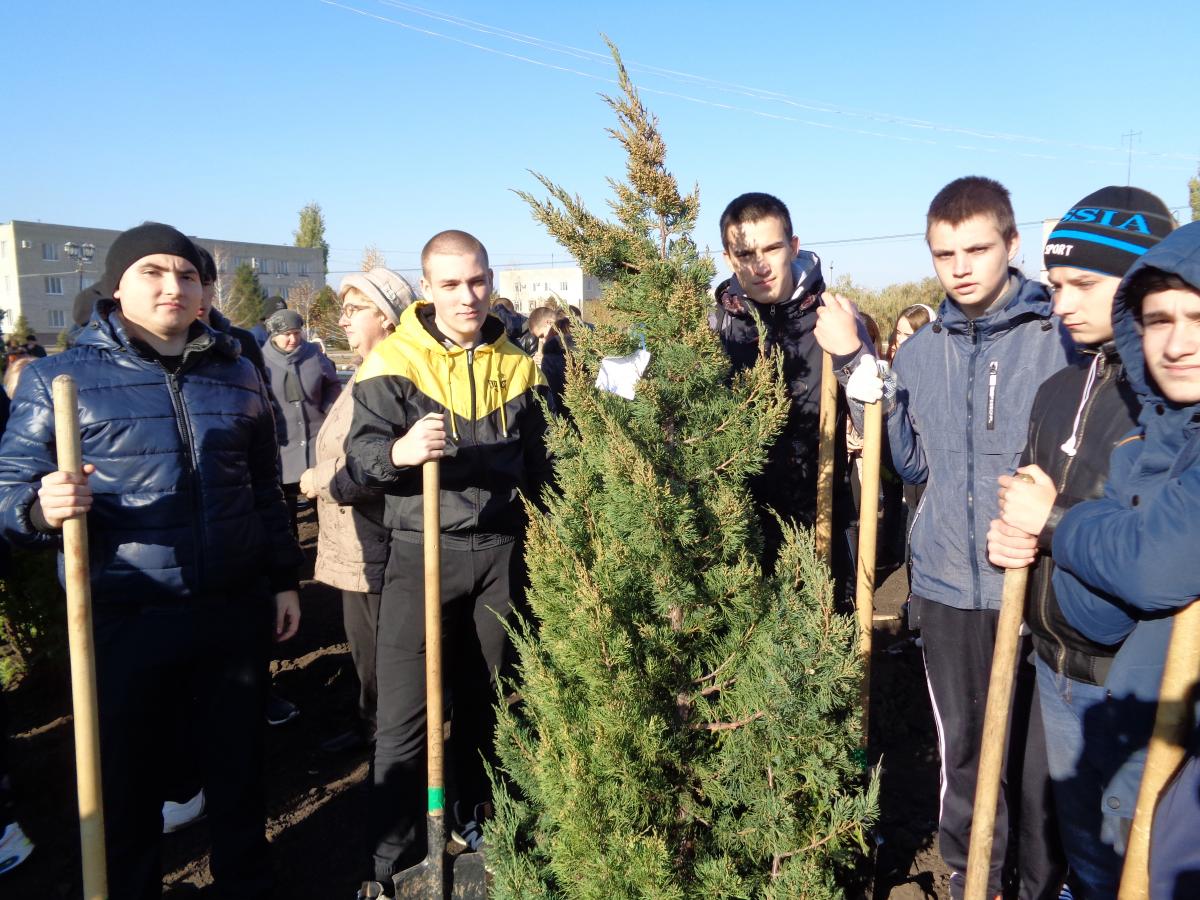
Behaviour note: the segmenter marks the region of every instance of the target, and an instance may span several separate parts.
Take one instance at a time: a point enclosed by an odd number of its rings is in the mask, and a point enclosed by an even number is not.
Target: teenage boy
[[[1112,319],[1115,340],[1129,382],[1141,402],[1137,429],[1113,450],[1104,497],[1074,505],[1061,516],[1050,543],[1054,561],[1053,588],[1067,622],[1094,643],[1120,646],[1105,679],[1105,696],[1083,719],[1089,757],[1096,759],[1104,783],[1102,795],[1094,797],[1105,817],[1102,835],[1120,851],[1135,807],[1175,610],[1191,603],[1200,593],[1200,532],[1195,511],[1200,508],[1200,223],[1181,227],[1145,253],[1129,271],[1115,295]],[[1190,896],[1168,872],[1174,864],[1195,863],[1194,817],[1174,835],[1156,826],[1155,866],[1166,869],[1168,885],[1154,896]],[[1159,810],[1175,814],[1195,808],[1195,768],[1191,766],[1183,791]],[[1027,563],[1037,550],[1031,538],[1024,551]]]
[[[191,241],[172,227],[148,222],[118,235],[107,254],[105,284],[114,286],[111,300],[102,300],[72,349],[33,364],[21,380],[0,452],[0,521],[9,540],[42,546],[55,544],[64,519],[88,513],[92,590],[110,898],[143,900],[160,896],[163,786],[173,757],[162,750],[162,726],[182,696],[195,697],[213,845],[211,863],[215,883],[230,897],[266,897],[271,889],[262,794],[262,724],[265,681],[264,644],[292,637],[299,623],[297,572],[302,556],[286,527],[286,511],[278,482],[274,428],[265,383],[251,364],[239,358],[237,344],[197,320],[201,302],[200,257]],[[74,376],[79,392],[83,468],[80,473],[57,472],[51,382],[60,373]]]
[[[810,527],[816,520],[822,351],[815,336],[818,303],[825,288],[818,255],[800,248],[787,205],[769,193],[745,193],[730,202],[719,219],[724,256],[733,276],[718,287],[717,302],[709,318],[735,371],[754,365],[763,353],[778,349],[782,356],[783,372],[790,400],[787,423],[769,452],[764,472],[752,481],[752,492],[758,505]],[[845,410],[841,407],[835,432],[838,443],[834,535],[845,535],[852,503],[844,465]],[[775,552],[782,537],[773,514],[761,516],[769,556]],[[842,581],[851,569],[847,543],[838,539],[834,557],[834,573]],[[850,333],[868,340],[865,330]]]
[[[426,729],[422,563],[422,464],[435,459],[441,467],[441,573],[445,659],[454,661],[444,674],[453,724],[448,780],[457,787],[458,830],[470,845],[478,846],[481,822],[490,814],[490,788],[482,761],[493,760],[495,678],[511,654],[505,626],[522,594],[524,517],[521,494],[536,502],[551,473],[544,443],[546,424],[539,398],[547,387],[533,360],[511,343],[500,320],[487,314],[493,279],[486,250],[476,238],[462,231],[445,231],[430,239],[422,253],[422,296],[404,311],[395,332],[375,348],[358,372],[353,389],[354,410],[346,447],[346,469],[355,483],[385,492],[384,524],[391,530],[390,554],[384,576],[377,640],[377,728],[370,827],[376,881],[390,894],[393,874],[423,857]]]
[[[1000,477],[1000,518],[992,522],[988,537],[989,557],[996,566],[1024,565],[1031,536],[1036,538],[1039,554],[1030,573],[1030,591],[1025,620],[1033,635],[1038,687],[1059,828],[1071,873],[1070,878],[1077,897],[1115,897],[1120,877],[1119,830],[1102,828],[1101,799],[1104,780],[1094,749],[1086,744],[1083,724],[1091,710],[1106,699],[1104,682],[1118,647],[1094,642],[1067,623],[1052,587],[1054,561],[1049,552],[1057,523],[1072,505],[1102,496],[1112,450],[1135,426],[1140,406],[1117,351],[1112,324],[1113,299],[1122,278],[1133,263],[1174,229],[1173,217],[1160,199],[1139,188],[1111,186],[1088,195],[1069,209],[1047,240],[1043,255],[1054,297],[1054,310],[1082,353],[1081,359],[1050,377],[1037,392],[1031,416],[1028,441],[1019,472],[1033,478],[1032,484],[1006,475]]]
[[[854,304],[835,295],[818,312],[817,338],[830,353],[852,399],[877,399],[882,389],[887,407],[887,430],[894,467],[906,483],[928,483],[910,533],[912,561],[910,618],[922,631],[925,665],[942,758],[939,848],[951,873],[951,895],[957,900],[963,893],[985,704],[1004,573],[987,561],[986,536],[989,522],[997,516],[996,477],[1013,471],[1024,448],[1031,404],[1038,385],[1068,361],[1070,341],[1056,327],[1047,290],[1009,265],[1019,252],[1019,237],[1007,189],[991,179],[973,176],[952,181],[935,196],[928,211],[926,236],[936,273],[947,294],[933,323],[910,338],[896,356],[886,384],[880,384],[874,362],[854,368],[854,357],[866,354],[854,328]],[[1000,893],[1010,830],[1018,843],[1017,864],[1021,898],[1055,897],[1063,881],[1056,836],[1047,806],[1049,789],[1041,722],[1031,664],[1020,665],[1009,747],[1006,787],[999,800],[988,894]],[[865,378],[875,393],[859,389]]]

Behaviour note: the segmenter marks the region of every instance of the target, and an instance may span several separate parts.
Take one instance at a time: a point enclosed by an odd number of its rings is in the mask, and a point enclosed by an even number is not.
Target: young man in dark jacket
[[[988,537],[990,560],[1002,568],[1014,563],[1008,549],[1015,550],[1018,563],[1026,559],[1029,538],[1035,536],[1040,553],[1030,573],[1030,591],[1025,620],[1033,634],[1038,686],[1058,822],[1077,897],[1115,897],[1120,877],[1119,830],[1102,828],[1101,802],[1103,782],[1097,761],[1089,755],[1082,724],[1091,709],[1105,700],[1104,681],[1118,646],[1095,643],[1069,624],[1060,609],[1051,583],[1055,563],[1049,552],[1057,523],[1072,505],[1102,496],[1112,449],[1135,427],[1140,405],[1117,352],[1112,325],[1113,297],[1128,267],[1175,228],[1173,217],[1159,198],[1138,188],[1112,186],[1095,192],[1072,206],[1049,237],[1043,255],[1054,295],[1054,310],[1082,352],[1081,360],[1050,377],[1037,392],[1031,416],[1028,441],[1019,472],[1033,479],[1031,484],[1007,475],[1000,477],[1000,518],[992,522]]]
[[[297,570],[302,557],[288,530],[278,479],[274,430],[265,384],[228,336],[215,333],[196,318],[201,303],[200,260],[190,239],[168,226],[151,222],[120,234],[107,253],[105,283],[115,286],[112,300],[101,301],[73,349],[33,364],[22,378],[0,451],[0,524],[13,542],[52,546],[65,519],[88,513],[109,889],[112,900],[147,900],[161,895],[161,811],[170,756],[161,750],[161,728],[182,691],[196,697],[213,845],[211,863],[215,883],[230,898],[268,897],[271,887],[261,787],[265,644],[294,635],[299,619]],[[51,381],[65,372],[78,382],[83,468],[81,473],[56,472]]]
[[[500,320],[487,314],[492,278],[484,245],[464,231],[446,231],[432,238],[422,252],[422,300],[406,308],[394,333],[375,348],[358,371],[353,388],[354,411],[346,446],[346,469],[356,484],[385,492],[384,523],[392,532],[379,616],[377,647],[377,727],[370,823],[376,881],[390,894],[393,874],[424,856],[425,728],[422,464],[438,459],[441,471],[442,620],[448,666],[444,678],[453,706],[449,780],[457,786],[458,825],[471,845],[481,838],[480,825],[490,810],[490,790],[482,759],[493,760],[495,679],[511,653],[505,625],[522,596],[524,577],[522,551],[525,523],[521,494],[536,502],[551,473],[544,443],[545,421],[539,397],[545,397],[546,383],[532,359],[511,343]]]
[[[787,206],[776,197],[763,193],[746,193],[730,202],[719,219],[725,259],[734,274],[720,286],[709,321],[736,371],[754,365],[762,352],[780,351],[790,402],[788,419],[778,439],[769,450],[765,470],[751,482],[751,490],[756,502],[765,510],[761,518],[769,556],[773,555],[782,536],[770,510],[809,527],[816,521],[822,351],[816,339],[817,309],[825,286],[817,254],[801,249]],[[843,406],[835,429],[834,576],[843,583],[852,568],[845,533],[853,517],[844,453],[845,426]],[[868,341],[864,327],[859,337]],[[755,314],[762,323],[762,335]]]
[[[1066,621],[1092,642],[1120,646],[1105,679],[1105,698],[1087,713],[1083,725],[1088,756],[1098,762],[1104,791],[1094,799],[1106,817],[1106,835],[1126,832],[1134,812],[1175,612],[1200,596],[1200,530],[1196,513],[1200,506],[1200,222],[1181,227],[1144,254],[1129,271],[1116,294],[1113,310],[1115,340],[1129,382],[1141,402],[1137,428],[1114,449],[1103,497],[1071,506],[1056,525],[1051,546],[1055,566],[1053,587]],[[1197,767],[1190,761],[1158,813],[1177,826],[1173,830],[1156,825],[1150,860],[1157,880],[1154,897],[1193,896],[1179,884],[1195,886],[1200,857],[1196,850]],[[1026,549],[1026,562],[1037,552],[1031,540]]]
[[[963,893],[985,704],[1004,575],[987,558],[986,537],[990,521],[998,516],[996,478],[1013,471],[1025,446],[1031,405],[1038,385],[1071,359],[1071,342],[1052,317],[1047,290],[1010,266],[1019,249],[1019,237],[1007,189],[993,180],[974,176],[952,181],[937,194],[928,210],[926,235],[935,270],[947,295],[934,322],[908,339],[896,354],[887,382],[881,385],[875,363],[855,365],[865,352],[854,332],[852,302],[835,295],[818,312],[817,338],[831,355],[853,401],[884,398],[892,462],[906,483],[928,482],[911,531],[912,572],[910,618],[921,628],[928,681],[943,764],[938,846],[951,872],[951,896],[958,900]],[[1049,781],[1033,666],[1020,666],[1008,758],[1007,795],[1000,795],[988,894],[1000,893],[1010,830],[1018,842],[1017,867],[1021,898],[1056,898],[1064,876],[1056,831],[1048,809]]]

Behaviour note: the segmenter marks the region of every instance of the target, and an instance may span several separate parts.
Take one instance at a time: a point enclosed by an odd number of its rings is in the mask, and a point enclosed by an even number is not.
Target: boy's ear
[[[1016,257],[1020,247],[1020,235],[1018,231],[1013,237],[1009,243],[1008,248],[1008,259],[1011,263]]]

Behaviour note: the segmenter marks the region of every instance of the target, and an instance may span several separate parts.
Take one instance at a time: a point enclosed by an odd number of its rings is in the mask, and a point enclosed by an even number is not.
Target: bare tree
[[[377,245],[373,244],[369,244],[364,249],[360,266],[362,271],[366,272],[375,267],[387,267],[387,259]]]

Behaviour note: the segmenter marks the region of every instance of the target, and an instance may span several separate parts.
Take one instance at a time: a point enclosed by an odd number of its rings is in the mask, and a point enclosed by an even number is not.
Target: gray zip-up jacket
[[[999,517],[997,476],[1014,473],[1027,440],[1029,416],[1040,383],[1074,358],[1074,344],[1053,316],[1047,288],[1011,270],[1015,279],[1001,308],[972,321],[947,297],[940,306],[937,318],[903,344],[893,363],[897,383],[896,402],[886,421],[894,469],[909,483],[928,482],[910,533],[913,595],[960,609],[999,609],[1004,572],[987,560],[986,537],[990,521]]]

